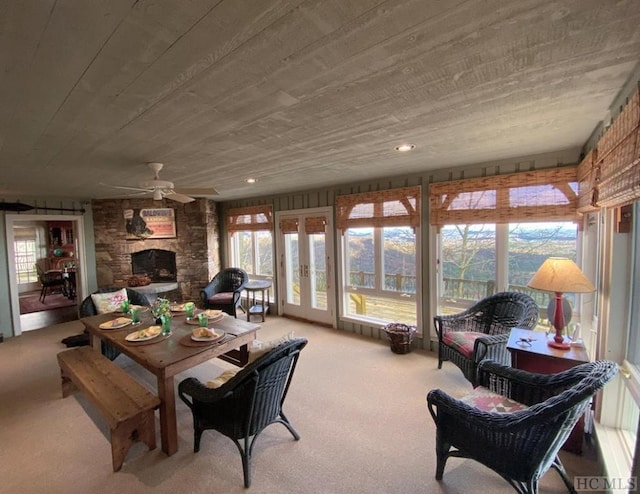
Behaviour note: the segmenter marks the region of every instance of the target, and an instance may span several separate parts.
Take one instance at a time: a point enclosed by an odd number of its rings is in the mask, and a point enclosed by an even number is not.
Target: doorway
[[[38,233],[35,237],[40,245],[32,249],[37,261],[44,258],[54,266],[47,266],[65,272],[65,265],[72,261],[75,268],[73,272],[75,295],[75,300],[82,300],[86,285],[85,256],[83,217],[72,215],[49,215],[25,214],[15,215],[7,214],[5,218],[10,300],[12,316],[13,335],[18,336],[25,330],[36,329],[60,322],[77,319],[77,303],[67,307],[21,315],[20,304],[20,292],[25,289],[38,288],[40,284],[32,285],[18,283],[18,278],[25,278],[24,269],[18,266],[17,259],[22,257],[21,249],[30,250],[21,240],[21,233],[30,229],[43,230],[45,233]],[[60,254],[57,248],[47,252],[53,244],[48,242],[50,234],[54,236],[62,248]],[[46,224],[52,227],[50,231],[42,226]],[[71,276],[68,268],[66,275]]]
[[[333,212],[331,208],[314,208],[309,209],[276,213],[276,231],[280,260],[278,272],[279,300],[279,313],[308,321],[317,322],[335,327],[336,322],[335,301],[334,256],[333,228],[332,221]]]

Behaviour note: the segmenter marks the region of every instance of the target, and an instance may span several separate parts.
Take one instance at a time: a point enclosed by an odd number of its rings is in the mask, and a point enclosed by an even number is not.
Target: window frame
[[[421,334],[422,304],[418,302],[421,298],[421,285],[418,281],[422,273],[421,262],[421,186],[412,186],[341,196],[336,197],[336,229],[341,238],[338,243],[339,289],[339,318],[343,321],[374,324],[386,324],[394,321],[361,314],[346,313],[350,306],[349,296],[356,293],[384,299],[403,301],[410,300],[415,310],[415,325]],[[397,228],[412,228],[414,235],[416,289],[414,294],[405,294],[405,292],[385,290],[384,253],[384,228]],[[369,228],[373,230],[374,280],[374,288],[357,287],[356,291],[351,284],[349,262],[349,228]]]
[[[340,320],[361,323],[385,324],[398,321],[347,313],[347,307],[349,303],[348,297],[353,293],[366,295],[374,297],[405,302],[410,300],[415,307],[415,314],[417,330],[421,335],[421,311],[420,296],[421,285],[418,281],[421,272],[420,239],[420,229],[416,227],[414,236],[416,276],[416,293],[384,289],[384,280],[385,276],[384,265],[384,228],[393,228],[395,227],[370,227],[373,231],[374,279],[375,277],[375,288],[359,287],[354,288],[350,283],[350,275],[347,251],[349,238],[348,229],[342,231],[341,239],[338,250],[340,288]]]
[[[495,256],[494,291],[499,292],[509,290],[509,245],[510,231],[513,225],[522,224],[526,222],[517,221],[512,223],[495,223],[487,222],[482,224],[495,226]],[[442,294],[444,279],[444,260],[442,254],[443,246],[441,228],[432,227],[432,234],[436,236],[435,248],[433,252],[432,265],[436,266],[432,278],[435,295],[435,313],[442,313],[442,303],[444,295]],[[575,298],[573,323],[580,323],[583,331],[590,328],[589,320],[592,314],[582,311],[582,300],[579,294],[574,294]],[[582,232],[576,225],[576,261],[580,264],[582,253]],[[437,341],[437,335],[431,334],[432,341]],[[561,221],[553,220],[546,223],[558,223]],[[572,223],[565,220],[564,223]],[[545,307],[540,308],[544,311]]]

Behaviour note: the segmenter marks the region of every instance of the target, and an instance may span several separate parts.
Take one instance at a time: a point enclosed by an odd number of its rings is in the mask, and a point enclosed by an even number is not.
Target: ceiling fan
[[[182,203],[188,203],[195,200],[191,195],[202,196],[218,195],[218,192],[213,188],[175,188],[172,182],[159,179],[159,172],[164,167],[163,163],[153,162],[146,164],[154,173],[154,178],[151,180],[147,180],[139,182],[137,187],[113,185],[111,184],[101,184],[120,189],[136,191],[141,195],[148,194],[152,194],[154,200],[161,200],[164,198]]]

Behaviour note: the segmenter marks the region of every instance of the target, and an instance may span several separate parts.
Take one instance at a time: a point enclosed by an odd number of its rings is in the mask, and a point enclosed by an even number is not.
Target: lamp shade
[[[527,284],[528,287],[544,291],[564,293],[587,293],[595,291],[595,287],[572,260],[567,258],[548,257]]]

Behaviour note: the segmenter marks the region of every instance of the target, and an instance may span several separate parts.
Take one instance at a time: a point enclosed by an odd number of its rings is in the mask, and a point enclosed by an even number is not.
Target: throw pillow
[[[98,314],[102,314],[117,311],[120,307],[123,300],[128,300],[127,290],[124,288],[115,292],[91,294],[91,297]]]
[[[249,364],[253,362],[274,348],[294,338],[294,333],[292,330],[291,332],[277,339],[266,342],[259,340],[253,340],[249,348],[249,353],[248,362]]]
[[[235,369],[230,369],[226,370],[215,379],[214,380],[210,380],[206,382],[206,386],[210,388],[218,388],[224,384],[237,374],[240,368]]]

